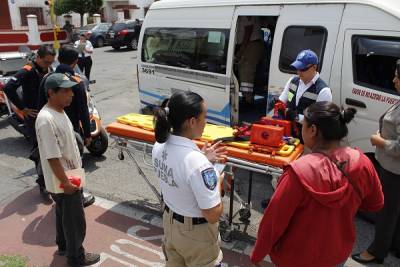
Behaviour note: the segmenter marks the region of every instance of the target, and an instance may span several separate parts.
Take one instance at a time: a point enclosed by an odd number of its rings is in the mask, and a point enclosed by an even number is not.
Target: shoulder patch
[[[81,82],[81,78],[78,76],[72,76],[73,79],[78,83],[80,83]]]
[[[203,170],[201,173],[205,186],[210,190],[214,190],[216,187],[218,182],[218,178],[214,169],[215,168],[210,168]]]
[[[32,70],[32,66],[28,64],[27,64],[23,66],[23,70],[24,69],[28,71]]]

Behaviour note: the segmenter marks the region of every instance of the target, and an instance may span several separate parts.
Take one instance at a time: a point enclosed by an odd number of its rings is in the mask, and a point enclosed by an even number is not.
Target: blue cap
[[[301,51],[297,56],[296,59],[291,65],[293,67],[298,70],[300,70],[304,69],[309,65],[318,65],[318,59],[317,55],[311,50],[309,49]]]

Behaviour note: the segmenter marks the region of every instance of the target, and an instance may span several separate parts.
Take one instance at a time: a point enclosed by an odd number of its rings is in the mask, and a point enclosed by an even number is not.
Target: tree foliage
[[[56,0],[55,3],[55,12],[57,15],[61,15],[67,13],[74,12],[80,14],[80,21],[81,27],[83,24],[83,17],[85,13],[88,13],[93,14],[99,12],[101,8],[103,5],[103,0]]]

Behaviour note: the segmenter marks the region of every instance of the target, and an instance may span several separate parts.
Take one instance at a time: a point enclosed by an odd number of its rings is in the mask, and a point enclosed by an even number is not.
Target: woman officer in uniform
[[[165,205],[163,220],[164,235],[163,246],[167,267],[194,266],[200,266],[209,267],[220,266],[222,255],[220,248],[220,238],[218,230],[218,220],[223,211],[219,187],[219,183],[223,177],[219,175],[207,157],[196,145],[191,139],[201,138],[206,122],[206,106],[201,96],[192,92],[177,92],[171,96],[166,107],[157,110],[155,117],[155,133],[156,141],[152,153],[152,159],[157,175],[160,179],[161,188]],[[215,156],[215,151],[208,149]]]

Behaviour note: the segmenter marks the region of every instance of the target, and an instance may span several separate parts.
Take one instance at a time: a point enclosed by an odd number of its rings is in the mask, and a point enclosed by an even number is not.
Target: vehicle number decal
[[[151,68],[149,68],[141,67],[142,72],[146,74],[153,75],[155,74],[155,70]]]

